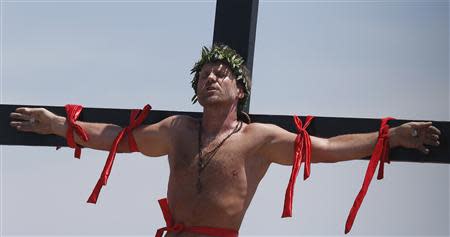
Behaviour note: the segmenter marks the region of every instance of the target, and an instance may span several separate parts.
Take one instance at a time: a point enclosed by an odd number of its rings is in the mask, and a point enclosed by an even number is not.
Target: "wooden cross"
[[[217,0],[216,11],[213,42],[218,42],[226,44],[238,51],[246,60],[246,64],[251,72],[253,65],[253,60],[256,32],[258,0]],[[65,139],[54,135],[45,136],[29,133],[19,133],[9,126],[9,113],[13,112],[17,107],[43,107],[61,116],[65,116],[64,107],[40,105],[22,105],[0,104],[0,127],[2,132],[0,136],[0,145],[54,146],[67,146]],[[330,137],[342,134],[378,131],[380,122],[378,119],[324,117],[315,117],[309,128],[311,135],[322,137]],[[391,161],[402,161],[432,163],[445,163],[450,164],[450,147],[446,133],[450,135],[450,122],[433,121],[434,125],[442,131],[441,146],[432,149],[431,153],[426,157],[415,150],[397,148],[392,150],[390,157]],[[130,109],[111,109],[85,108],[81,114],[79,121],[111,123],[123,126],[128,126]],[[292,119],[292,115],[265,115],[249,114],[253,122],[271,123],[295,133],[296,129]],[[196,118],[200,117],[202,113],[158,110],[153,110],[144,124],[150,124],[158,122],[167,117],[177,114],[185,114]],[[409,121],[405,120],[395,120],[389,123],[393,127]],[[249,106],[244,109],[249,113]]]
[[[213,42],[225,43],[235,49],[246,59],[247,67],[252,71],[258,6],[258,0],[217,0],[216,13]],[[67,146],[65,139],[54,135],[45,136],[29,133],[19,133],[9,126],[9,114],[19,107],[43,107],[61,116],[65,116],[64,107],[40,105],[39,106],[0,104],[0,145],[53,146]],[[378,131],[380,121],[376,119],[350,118],[324,117],[315,117],[309,129],[311,135],[322,137],[330,137],[341,134]],[[432,149],[431,153],[427,156],[423,155],[416,150],[397,148],[392,150],[390,157],[391,161],[401,161],[427,163],[435,163],[450,164],[450,147],[447,134],[450,134],[450,122],[433,121],[434,125],[440,129],[442,133],[440,146]],[[79,121],[111,123],[123,126],[128,125],[130,109],[113,109],[85,108],[80,116]],[[273,123],[292,132],[297,132],[291,115],[264,115],[250,114],[252,122]],[[184,114],[194,117],[201,117],[201,113],[158,110],[153,110],[144,124],[150,124],[158,122],[167,117],[177,114]],[[395,120],[388,123],[393,127],[409,121],[405,120]],[[247,113],[250,108],[246,107]]]

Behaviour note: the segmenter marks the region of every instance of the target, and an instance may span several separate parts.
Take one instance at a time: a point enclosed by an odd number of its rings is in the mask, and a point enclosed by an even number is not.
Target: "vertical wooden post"
[[[259,0],[217,0],[214,28],[213,43],[223,43],[233,48],[245,59],[247,68],[249,69],[251,76],[252,72],[253,62],[256,31],[258,6]],[[245,112],[249,113],[249,108],[250,96],[244,108]]]

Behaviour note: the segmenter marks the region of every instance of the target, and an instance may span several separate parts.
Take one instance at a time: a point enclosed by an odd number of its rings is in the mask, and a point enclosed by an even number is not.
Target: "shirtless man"
[[[249,94],[250,82],[242,59],[232,50],[225,46],[215,46],[211,49],[204,49],[201,59],[192,70],[195,76],[192,82],[195,93],[193,100],[199,102],[203,107],[203,116],[200,120],[186,116],[173,116],[151,125],[142,125],[133,131],[139,151],[146,156],[158,157],[167,155],[170,166],[170,173],[167,196],[170,210],[174,223],[181,223],[185,226],[198,226],[229,229],[238,231],[245,214],[259,183],[272,163],[292,166],[294,154],[294,142],[297,135],[272,124],[250,123],[241,122],[246,119],[240,111]],[[373,133],[341,135],[327,139],[311,136],[312,163],[331,163],[363,158],[372,154],[378,137],[378,131]],[[11,125],[20,131],[66,136],[67,125],[66,118],[54,114],[42,108],[18,108],[11,116]],[[429,122],[410,122],[389,130],[390,147],[415,148],[426,154],[430,151],[424,145],[438,146],[440,131]],[[77,144],[94,149],[109,150],[114,139],[122,128],[111,124],[90,123],[76,121],[89,134],[89,141],[85,142],[76,135],[74,136]],[[119,145],[118,152],[130,152],[126,138]],[[197,233],[180,232],[179,236],[201,236]],[[170,237],[178,233],[169,232]]]

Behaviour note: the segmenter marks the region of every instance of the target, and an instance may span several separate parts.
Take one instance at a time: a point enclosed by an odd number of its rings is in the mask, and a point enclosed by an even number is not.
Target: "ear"
[[[245,94],[242,88],[238,87],[238,97],[239,99],[243,99],[245,95]]]

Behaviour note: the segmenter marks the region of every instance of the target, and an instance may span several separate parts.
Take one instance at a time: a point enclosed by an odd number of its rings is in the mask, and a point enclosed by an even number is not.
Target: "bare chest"
[[[260,172],[263,168],[261,163],[257,162],[257,159],[252,152],[252,144],[248,143],[244,141],[245,137],[241,134],[237,134],[227,140],[214,154],[209,153],[215,146],[207,147],[199,154],[198,139],[186,139],[180,138],[175,142],[176,148],[169,156],[170,172],[168,192],[169,202],[175,218],[192,225],[208,223],[213,213],[215,222],[231,222],[238,226],[260,180]]]
[[[202,189],[196,192],[203,191],[208,192],[213,190],[220,186],[222,189],[226,187],[234,187],[246,181],[246,172],[245,168],[246,164],[246,158],[248,158],[248,152],[239,147],[234,141],[230,141],[230,143],[224,145],[212,154],[204,150],[201,154],[196,146],[187,146],[180,144],[180,149],[177,149],[169,159],[170,165],[171,177],[173,180],[183,184],[183,188],[187,191],[193,188],[197,189],[196,185],[199,181],[202,185]]]

